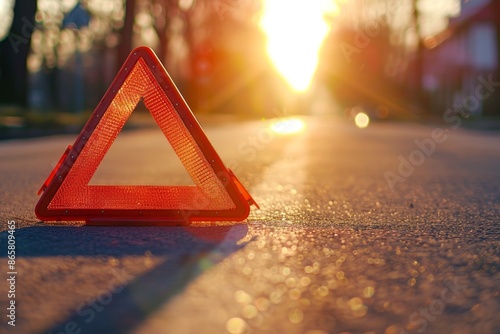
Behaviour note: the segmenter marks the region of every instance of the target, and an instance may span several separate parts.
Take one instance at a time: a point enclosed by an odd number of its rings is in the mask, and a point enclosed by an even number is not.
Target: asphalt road
[[[261,207],[242,224],[221,223],[216,226],[164,227],[90,227],[79,224],[43,224],[33,214],[37,191],[68,144],[74,142],[74,135],[0,143],[1,253],[2,282],[0,286],[1,333],[295,333],[314,334],[337,333],[500,333],[500,254],[499,250],[500,184],[500,134],[475,132],[458,128],[441,133],[437,126],[390,123],[371,124],[366,130],[328,116],[303,118],[305,130],[287,135],[274,132],[271,120],[206,125],[207,134],[224,161],[233,169]],[[166,152],[169,147],[157,131],[146,129],[122,133],[92,182],[132,184],[189,184],[189,178]],[[15,328],[7,324],[8,303],[7,222],[13,220],[16,226]]]

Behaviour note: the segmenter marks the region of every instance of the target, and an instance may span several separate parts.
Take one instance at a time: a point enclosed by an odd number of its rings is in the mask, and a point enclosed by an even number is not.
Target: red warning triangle
[[[55,220],[73,221],[84,220],[88,223],[103,224],[176,224],[199,220],[243,220],[249,215],[249,206],[256,203],[231,171],[226,168],[171,79],[153,51],[146,47],[139,47],[130,54],[111,85],[73,145],[68,148],[40,190],[43,194],[35,208],[36,216],[44,221]],[[89,185],[91,178],[141,98],[174,150],[194,182],[194,186],[153,186]]]

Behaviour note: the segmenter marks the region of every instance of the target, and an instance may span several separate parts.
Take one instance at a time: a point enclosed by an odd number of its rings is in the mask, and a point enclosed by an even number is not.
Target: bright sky
[[[2,18],[2,20],[0,20],[0,40],[3,40],[7,35],[9,31],[13,16],[13,12],[12,11],[14,3],[14,0],[0,0],[0,18]]]
[[[460,13],[460,0],[420,0],[418,7],[422,14],[423,20],[421,29],[422,29],[422,36],[431,36],[439,33],[448,27],[448,17],[458,16]]]

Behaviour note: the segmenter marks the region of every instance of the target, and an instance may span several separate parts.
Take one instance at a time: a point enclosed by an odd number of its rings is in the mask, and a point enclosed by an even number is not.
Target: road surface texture
[[[3,277],[1,287],[2,333],[194,333],[293,333],[314,334],[337,333],[455,333],[500,333],[500,274],[499,229],[500,134],[448,128],[442,133],[437,126],[377,122],[362,130],[330,116],[301,117],[305,128],[300,132],[300,121],[249,121],[205,126],[208,137],[226,164],[230,166],[260,205],[244,223],[175,227],[90,227],[75,223],[40,223],[32,213],[37,199],[36,193],[74,135],[0,143],[1,239]],[[157,129],[143,129],[121,133],[92,181],[98,184],[189,184],[179,162],[167,154],[168,145]],[[7,241],[8,220],[16,221],[15,327],[8,325]],[[287,127],[298,132],[285,134]]]

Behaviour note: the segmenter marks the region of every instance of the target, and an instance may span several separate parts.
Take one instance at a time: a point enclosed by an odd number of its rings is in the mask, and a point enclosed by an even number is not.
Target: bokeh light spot
[[[246,323],[243,319],[236,317],[229,319],[226,324],[226,328],[229,333],[234,334],[241,334],[245,332],[246,328]]]
[[[363,112],[359,112],[355,117],[354,121],[355,121],[356,126],[360,128],[366,128],[369,124],[370,120],[369,116],[365,113]]]

